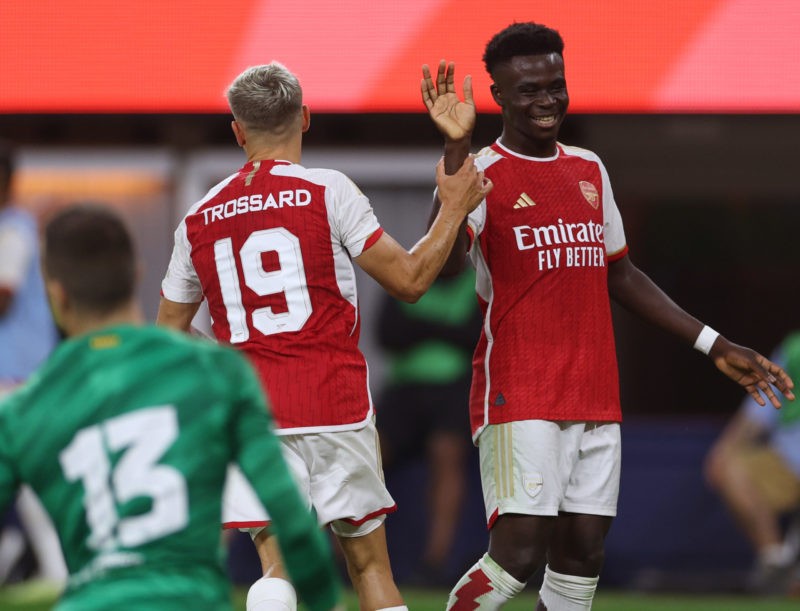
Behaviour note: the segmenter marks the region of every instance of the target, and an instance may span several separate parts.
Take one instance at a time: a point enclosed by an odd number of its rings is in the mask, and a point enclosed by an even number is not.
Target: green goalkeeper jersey
[[[326,540],[298,493],[282,457],[259,382],[243,356],[233,350],[153,326],[117,326],[68,340],[60,345],[28,383],[0,404],[0,511],[11,503],[19,486],[25,482],[37,493],[58,530],[70,577],[58,611],[106,609],[160,611],[230,609],[230,595],[220,543],[221,497],[228,463],[237,462],[268,511],[284,555],[284,561],[301,598],[310,609],[330,609],[339,601],[339,584]]]

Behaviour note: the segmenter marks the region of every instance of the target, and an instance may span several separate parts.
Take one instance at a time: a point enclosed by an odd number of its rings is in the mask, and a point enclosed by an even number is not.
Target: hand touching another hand
[[[445,174],[445,166],[443,157],[437,165],[436,176],[438,191],[438,195],[443,208],[458,209],[462,211],[465,216],[475,209],[491,190],[493,186],[491,180],[485,177],[483,171],[477,171],[473,156],[468,156],[455,174],[449,175]]]

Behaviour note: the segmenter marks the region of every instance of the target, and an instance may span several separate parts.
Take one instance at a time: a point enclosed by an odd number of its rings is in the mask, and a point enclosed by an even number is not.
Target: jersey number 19
[[[312,311],[299,239],[284,227],[254,231],[245,241],[238,254],[246,286],[259,296],[284,293],[288,311],[276,314],[270,306],[252,310],[252,326],[264,335],[300,330],[311,315]],[[220,288],[230,330],[230,344],[242,343],[250,338],[250,332],[237,271],[237,263],[231,238],[223,238],[214,243],[215,261],[220,284]],[[277,252],[280,267],[276,270],[270,271],[264,270],[262,256],[266,252]]]

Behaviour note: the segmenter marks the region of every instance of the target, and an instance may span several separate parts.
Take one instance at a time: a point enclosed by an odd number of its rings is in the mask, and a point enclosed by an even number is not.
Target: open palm
[[[441,60],[438,67],[436,82],[434,83],[428,64],[422,66],[423,78],[421,82],[422,99],[432,119],[441,133],[449,140],[460,140],[470,137],[475,125],[476,115],[472,89],[471,76],[466,76],[463,85],[464,101],[459,99],[455,89],[454,80],[455,64]]]

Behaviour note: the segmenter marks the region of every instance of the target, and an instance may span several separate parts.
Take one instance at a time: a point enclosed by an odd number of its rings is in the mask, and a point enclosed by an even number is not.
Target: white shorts
[[[374,423],[357,430],[279,436],[284,457],[303,497],[316,512],[320,525],[330,524],[334,534],[345,537],[363,536],[379,527],[387,514],[396,510],[396,505],[384,484],[377,434]],[[231,466],[223,497],[223,528],[243,528],[258,532],[269,524],[269,517],[247,481],[237,467]]]
[[[561,511],[615,517],[619,490],[621,437],[619,423],[563,422],[540,420],[526,420],[487,426],[478,439],[482,486],[488,524],[490,528],[499,515],[508,513],[547,516],[556,516]]]

